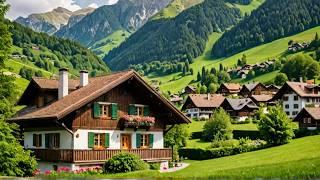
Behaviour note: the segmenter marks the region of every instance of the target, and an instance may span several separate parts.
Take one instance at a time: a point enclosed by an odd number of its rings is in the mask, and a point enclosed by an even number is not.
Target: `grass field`
[[[118,46],[130,36],[130,34],[128,31],[124,30],[118,30],[107,36],[106,38],[102,39],[91,46],[91,50],[98,54],[99,57],[102,58],[106,55],[109,51]]]
[[[260,82],[268,84],[269,83],[273,81],[276,76],[279,72],[280,71],[275,71],[261,75],[249,80],[245,79],[235,79],[231,81],[234,82],[243,84],[251,82]]]
[[[172,92],[176,92],[181,91],[184,87],[192,82],[192,80],[196,79],[196,76],[203,66],[207,68],[211,68],[213,67],[218,68],[221,62],[225,67],[231,67],[235,65],[237,61],[243,54],[247,54],[247,63],[252,64],[264,61],[268,59],[277,58],[283,55],[287,48],[287,44],[289,40],[300,41],[311,41],[314,37],[316,32],[320,32],[320,26],[319,26],[289,37],[284,38],[262,45],[256,47],[226,58],[213,59],[210,55],[211,53],[211,49],[216,40],[220,38],[221,34],[214,33],[209,37],[209,41],[207,43],[205,51],[203,55],[195,59],[195,62],[189,66],[194,69],[194,75],[189,75],[184,77],[179,73],[172,74],[165,76],[160,77],[156,77],[153,75],[148,76],[148,79],[153,80],[157,80],[161,82],[160,89],[165,92],[169,90]],[[259,78],[258,76],[256,80],[260,80],[265,78],[272,79],[276,75],[271,73]]]
[[[259,6],[265,2],[265,0],[254,0],[248,5],[232,4],[229,5],[237,8],[240,9],[240,10],[244,16],[245,13],[249,14],[254,10],[258,8]]]
[[[182,170],[171,173],[159,173],[158,171],[152,170],[120,174],[108,175],[100,176],[106,178],[168,178],[179,179],[184,178],[188,179],[193,178],[204,178],[208,179],[221,178],[246,179],[266,178],[286,178],[293,179],[297,178],[300,179],[320,177],[320,155],[319,151],[320,147],[320,136],[312,136],[293,140],[288,144],[280,146],[242,154],[220,158],[210,160],[198,161],[189,161],[190,166]]]

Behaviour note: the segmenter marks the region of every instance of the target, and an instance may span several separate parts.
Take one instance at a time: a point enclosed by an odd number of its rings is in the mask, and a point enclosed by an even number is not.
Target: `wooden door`
[[[131,135],[127,134],[122,134],[121,137],[121,149],[131,149]]]

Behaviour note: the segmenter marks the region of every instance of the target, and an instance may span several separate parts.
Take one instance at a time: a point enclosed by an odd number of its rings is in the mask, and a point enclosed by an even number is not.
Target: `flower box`
[[[143,127],[150,127],[154,126],[155,122],[155,118],[154,117],[146,116],[127,115],[124,115],[124,116],[120,118],[124,121],[124,126],[127,127],[132,127],[136,128]]]

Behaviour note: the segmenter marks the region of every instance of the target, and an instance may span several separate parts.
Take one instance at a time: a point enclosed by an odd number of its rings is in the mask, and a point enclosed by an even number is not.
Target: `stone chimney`
[[[87,85],[88,83],[88,71],[82,70],[80,72],[80,87],[83,87]]]
[[[209,92],[207,95],[207,98],[210,102],[211,95]]]
[[[300,77],[300,82],[303,83],[303,79],[304,78]]]
[[[66,96],[68,95],[69,88],[68,79],[68,69],[64,68],[60,68],[62,69],[59,69],[59,81],[58,94],[58,98],[61,99]]]

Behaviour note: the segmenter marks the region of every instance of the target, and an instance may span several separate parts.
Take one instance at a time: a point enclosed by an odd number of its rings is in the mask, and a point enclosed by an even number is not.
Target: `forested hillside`
[[[227,6],[224,1],[220,0],[215,1],[207,0],[206,1],[198,5],[192,7],[184,11],[174,18],[170,19],[163,19],[150,21],[117,48],[112,50],[104,59],[113,69],[117,70],[126,68],[131,64],[135,64],[157,60],[177,60],[182,61],[196,57],[203,53],[208,36],[213,32],[219,32],[224,31],[231,26],[236,24],[241,17],[240,10]]]
[[[266,2],[237,25],[223,35],[213,47],[212,54],[213,56],[218,57],[229,56],[253,47],[276,40],[280,38],[290,36],[311,28],[320,24],[320,0],[267,0]]]
[[[15,58],[20,58],[32,63],[37,66],[50,72],[55,72],[58,68],[63,67],[69,68],[72,72],[76,73],[80,70],[84,69],[90,71],[94,75],[101,73],[105,73],[110,71],[104,62],[100,59],[92,52],[79,44],[73,41],[61,39],[53,36],[50,36],[44,33],[38,33],[17,23],[13,23],[10,27],[10,31],[12,35],[13,43],[14,47],[12,53]]]

